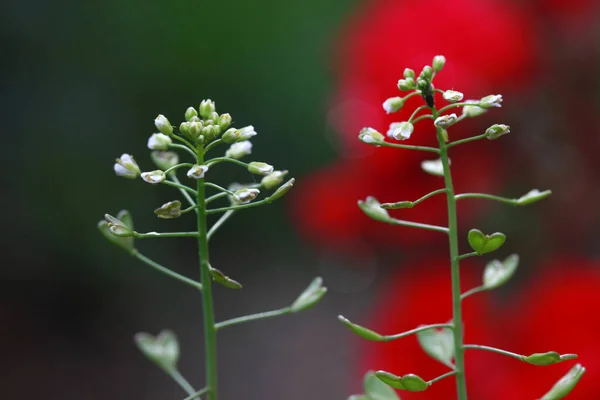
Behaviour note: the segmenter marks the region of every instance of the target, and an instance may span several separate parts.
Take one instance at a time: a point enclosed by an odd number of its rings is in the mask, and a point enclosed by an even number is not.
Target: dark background
[[[132,335],[140,330],[155,333],[166,327],[178,333],[182,349],[181,370],[197,388],[203,386],[201,306],[196,292],[154,272],[102,239],[95,226],[105,213],[115,214],[121,209],[131,210],[139,231],[193,230],[193,220],[162,221],[154,219],[152,210],[175,195],[170,189],[117,178],[111,170],[114,158],[125,152],[134,154],[143,171],[152,167],[145,145],[158,112],[178,122],[187,108],[208,97],[216,101],[217,111],[231,113],[238,126],[253,124],[259,134],[254,140],[253,157],[290,171],[299,181],[338,156],[332,129],[326,123],[327,103],[336,84],[330,61],[335,38],[348,15],[354,10],[356,0],[287,2],[270,0],[242,1],[151,1],[53,2],[8,0],[1,4],[1,101],[3,153],[2,240],[4,257],[0,274],[0,336],[4,344],[0,390],[1,398],[39,399],[159,399],[185,397],[179,388],[143,357],[133,345]],[[244,284],[243,291],[214,290],[218,320],[289,305],[315,275],[323,275],[331,292],[317,308],[294,316],[229,328],[219,336],[221,394],[224,399],[342,399],[357,388],[356,340],[335,321],[338,313],[364,316],[373,297],[397,265],[377,263],[375,259],[349,257],[338,251],[317,250],[292,227],[287,201],[239,214],[215,236],[212,252],[213,265]],[[514,111],[511,118],[551,127],[555,141],[516,139],[516,155],[529,154],[541,163],[520,162],[528,169],[525,177],[515,166],[509,168],[514,180],[534,178],[541,188],[551,182],[559,194],[556,205],[526,220],[522,212],[504,230],[509,234],[524,228],[528,235],[538,234],[524,225],[539,218],[555,218],[565,237],[559,245],[574,253],[598,257],[598,170],[599,131],[597,122],[599,49],[596,28],[571,37],[559,35],[546,44],[555,65],[554,75],[533,83],[539,89],[554,81],[568,94],[525,112]],[[141,251],[187,276],[197,276],[194,241],[166,240],[138,243]],[[558,112],[569,99],[583,97],[592,112],[579,116],[578,133],[570,137],[568,116]],[[232,168],[224,167],[218,182],[252,179]],[[548,242],[537,242],[534,250],[515,240],[516,250],[533,259]],[[488,224],[504,217],[487,218]],[[548,99],[543,91],[536,99]]]

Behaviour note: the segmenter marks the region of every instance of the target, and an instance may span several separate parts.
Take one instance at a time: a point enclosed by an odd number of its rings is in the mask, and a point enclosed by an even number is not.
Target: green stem
[[[218,139],[213,141],[208,145],[206,146],[204,150],[204,154],[205,154],[211,149],[223,143],[224,143],[222,139]]]
[[[423,326],[407,331],[403,332],[399,334],[381,336],[384,338],[380,341],[388,342],[409,336],[425,330],[446,328],[453,329],[453,324],[441,323],[439,324],[432,324]]]
[[[189,396],[193,395],[197,392],[184,377],[176,370],[172,370],[169,374]]]
[[[463,139],[452,142],[447,145],[448,148],[461,144],[467,143],[469,142],[478,140],[486,138],[487,136],[486,134],[482,134],[480,135],[479,135]]]
[[[291,313],[291,307],[286,307],[281,309],[253,314],[235,318],[217,323],[215,324],[215,328],[218,330],[226,327],[252,321],[270,318],[287,314]]]
[[[213,201],[223,197],[228,196],[228,193],[222,192],[221,192],[207,198],[206,199],[205,204],[207,204]]]
[[[184,237],[198,237],[199,233],[197,232],[174,232],[160,233],[156,232],[140,233],[133,231],[133,236],[138,239],[151,238],[161,238]]]
[[[393,203],[387,203],[381,204],[381,207],[385,209],[408,208],[412,208],[425,200],[438,194],[446,193],[447,191],[444,187],[443,189],[439,189],[429,193],[423,196],[417,200],[415,201],[409,202],[401,201],[403,202]],[[398,204],[402,204],[405,203],[410,203],[406,206],[400,207],[394,207]]]
[[[193,189],[180,183],[177,183],[173,181],[166,180],[162,182],[162,183],[172,187],[178,188],[178,189],[186,191],[192,194],[196,195],[196,190]]]
[[[179,144],[173,143],[168,146],[171,148],[175,148],[184,150],[193,156],[195,160],[197,160],[197,156],[196,153],[187,146]]]
[[[449,233],[449,229],[445,227],[438,226],[421,223],[412,222],[403,220],[393,219],[395,218],[391,218],[387,221],[392,225],[396,225],[417,228],[445,233]]]
[[[382,142],[376,143],[373,145],[378,146],[396,148],[402,149],[413,150],[431,152],[438,154],[439,154],[439,149],[431,147],[424,146],[406,145],[387,142]]]
[[[186,190],[180,187],[178,187],[178,189],[182,195],[188,202],[192,207],[196,207],[197,206],[195,202]],[[182,186],[179,180],[174,173],[170,175],[170,179],[175,183]],[[196,213],[198,212],[196,209]]]
[[[511,357],[518,359],[522,361],[525,356],[515,353],[503,350],[488,346],[482,345],[463,345],[464,349],[471,349],[482,350],[491,352]]]
[[[202,295],[202,300],[205,340],[205,378],[207,387],[209,388],[207,400],[217,400],[217,373],[216,336],[215,320],[212,293],[212,278],[210,272],[208,240],[207,235],[207,218],[205,199],[205,184],[204,179],[197,180],[197,196],[198,216],[197,220],[199,261],[200,267],[201,282],[203,286]],[[202,147],[198,151],[198,163],[202,165],[204,156]]]
[[[463,300],[468,297],[474,294],[487,290],[487,288],[483,286],[479,286],[474,288],[473,288],[465,292],[460,296],[461,300]]]
[[[475,198],[492,200],[512,205],[518,205],[518,199],[511,199],[503,197],[497,196],[481,193],[465,193],[463,194],[459,194],[455,196],[455,199],[458,200],[469,198]]]
[[[159,264],[143,255],[135,249],[131,254],[138,259],[143,262],[160,272],[200,290],[202,289],[202,285],[195,281],[177,273]]]
[[[450,170],[447,146],[442,133],[442,129],[436,127],[437,136],[440,150],[440,156],[443,168],[445,185],[447,190],[448,230],[451,265],[452,297],[454,336],[454,348],[456,372],[456,381],[458,400],[467,400],[467,396],[464,361],[463,332],[460,276],[457,217],[456,204],[452,178]],[[439,118],[439,112],[432,106],[433,119]]]
[[[443,113],[448,110],[456,107],[471,106],[480,106],[480,102],[472,103],[468,102],[470,101],[465,101],[463,102],[453,103],[446,106],[442,108],[436,113],[437,115],[435,118]]]
[[[436,382],[451,376],[456,375],[456,371],[451,371],[447,373],[446,373],[431,380],[426,383],[430,386]]]
[[[427,109],[428,107],[427,105],[423,105],[415,109],[415,111],[413,112],[408,120],[409,124],[411,122],[418,112],[419,112],[424,109]]]
[[[431,115],[427,114],[425,115],[419,116],[419,117],[415,119],[412,123],[413,125],[422,120],[427,119],[433,119],[435,118]]]
[[[236,205],[232,206],[205,210],[206,214],[212,214],[224,212],[231,210],[237,210],[255,207],[258,206],[271,203],[271,199],[267,198],[259,201],[246,204]]]
[[[469,253],[466,253],[459,256],[458,259],[459,261],[464,259],[479,255],[477,252],[473,252]]]
[[[230,195],[234,195],[236,194],[231,191],[218,185],[211,182],[204,182],[205,187],[209,187],[213,188]]]
[[[211,389],[208,388],[204,388],[200,390],[193,394],[192,394],[184,399],[182,400],[191,400],[199,398],[199,396],[200,396],[206,393]]]
[[[220,217],[214,224],[210,229],[207,234],[207,240],[210,240],[211,238],[214,234],[235,212],[234,210],[229,210]]]
[[[167,174],[180,168],[185,167],[191,167],[195,164],[187,163],[182,163],[173,166],[164,171],[165,174]]]
[[[210,167],[215,164],[217,164],[223,162],[228,162],[232,163],[248,168],[248,164],[233,158],[225,157],[218,157],[212,159],[208,161],[206,165]]]

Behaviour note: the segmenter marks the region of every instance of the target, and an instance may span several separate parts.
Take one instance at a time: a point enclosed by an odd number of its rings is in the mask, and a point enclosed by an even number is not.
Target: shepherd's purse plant
[[[436,158],[422,162],[421,167],[425,173],[441,177],[442,187],[414,201],[408,200],[381,203],[371,196],[357,204],[368,217],[384,223],[412,228],[429,230],[447,236],[449,241],[450,270],[452,293],[452,317],[451,321],[419,326],[409,331],[396,334],[384,335],[350,321],[343,316],[339,316],[340,321],[356,334],[367,340],[385,342],[401,339],[415,334],[422,349],[430,356],[448,367],[448,373],[426,380],[414,374],[396,375],[405,371],[368,371],[364,380],[364,394],[353,395],[347,400],[399,400],[398,394],[392,388],[414,392],[424,391],[440,380],[453,377],[456,382],[457,400],[467,400],[464,355],[465,351],[486,351],[496,353],[538,366],[548,365],[578,358],[576,354],[562,354],[552,351],[523,355],[481,344],[465,344],[463,338],[463,323],[469,324],[462,317],[462,302],[476,293],[494,289],[506,283],[516,271],[519,263],[519,255],[513,254],[502,260],[493,260],[487,263],[484,269],[481,285],[461,293],[460,272],[460,260],[493,252],[504,244],[506,237],[503,233],[486,234],[477,229],[471,229],[466,239],[472,251],[460,254],[456,202],[471,199],[485,199],[516,206],[528,205],[548,197],[552,192],[534,189],[516,199],[481,193],[454,193],[449,151],[454,147],[478,140],[496,140],[510,132],[509,126],[502,124],[494,124],[481,134],[458,140],[451,140],[453,127],[465,119],[476,117],[501,106],[503,98],[500,94],[491,95],[475,100],[463,100],[464,94],[454,90],[441,90],[434,87],[433,80],[446,64],[445,56],[435,56],[431,66],[425,66],[418,77],[412,69],[404,69],[404,78],[398,81],[398,90],[410,93],[402,97],[391,97],[382,104],[387,114],[400,110],[411,97],[421,98],[425,103],[415,109],[408,121],[392,123],[386,137],[375,129],[365,128],[359,133],[359,140],[369,145],[425,152]],[[391,217],[387,210],[411,208],[436,195],[444,195],[447,200],[448,226],[438,226],[401,220]],[[545,394],[541,395],[540,400],[558,400],[568,395],[585,372],[585,368],[577,364]],[[419,146],[396,143],[409,140],[418,122],[431,122],[436,129],[438,147]],[[447,104],[441,107],[436,103],[440,95]],[[452,111],[460,108],[462,112],[458,115]]]
[[[186,400],[197,399],[218,400],[217,353],[217,332],[237,324],[299,312],[315,305],[324,295],[327,289],[323,287],[321,278],[315,278],[291,305],[276,310],[243,316],[224,321],[216,322],[213,303],[213,282],[227,289],[242,289],[241,284],[213,266],[209,257],[209,243],[219,228],[236,213],[251,208],[272,203],[286,194],[293,187],[294,179],[286,180],[287,170],[276,170],[267,163],[254,161],[247,163],[239,160],[251,154],[252,144],[249,139],[257,134],[252,125],[239,128],[230,127],[232,119],[228,113],[217,114],[213,100],[203,100],[198,108],[190,107],[185,111],[185,120],[179,125],[179,129],[174,128],[165,116],[159,115],[155,120],[155,126],[158,132],[151,135],[148,142],[152,160],[158,169],[146,172],[141,171],[133,156],[125,153],[115,161],[114,170],[117,175],[129,179],[142,180],[152,185],[162,185],[178,191],[182,199],[176,199],[160,206],[154,212],[158,218],[165,219],[193,216],[196,221],[196,230],[191,232],[136,232],[130,212],[124,210],[113,216],[107,214],[98,224],[100,231],[107,239],[150,267],[199,291],[203,310],[205,361],[205,377],[202,389],[194,388],[176,367],[179,356],[179,344],[173,332],[166,330],[155,336],[145,333],[135,334],[135,341],[142,353],[174,379],[187,395]],[[186,277],[162,265],[142,254],[136,247],[136,239],[175,238],[194,238],[197,242],[199,261],[198,280]],[[240,184],[234,182],[226,188],[209,181],[221,163],[231,163],[254,175],[262,177],[259,183]],[[222,156],[210,157],[209,153],[224,145],[230,145]],[[180,181],[176,174],[181,170],[186,170],[186,179],[194,185]],[[192,162],[180,162],[178,153],[172,150],[180,151]],[[209,219],[213,216],[219,216],[212,223],[209,229]],[[183,207],[182,200],[189,204]]]

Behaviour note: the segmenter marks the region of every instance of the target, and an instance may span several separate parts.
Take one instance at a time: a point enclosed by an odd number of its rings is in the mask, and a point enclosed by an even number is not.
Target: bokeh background
[[[242,291],[215,290],[218,320],[281,307],[290,304],[315,275],[323,276],[330,291],[320,306],[298,315],[228,328],[218,337],[222,399],[343,399],[360,389],[360,378],[366,369],[386,369],[398,374],[415,372],[429,379],[445,371],[421,352],[415,340],[371,345],[351,335],[336,319],[337,313],[387,334],[450,318],[446,244],[433,234],[377,225],[357,211],[356,200],[373,194],[383,201],[414,200],[442,183],[419,170],[420,155],[369,149],[356,141],[357,131],[367,124],[385,132],[389,123],[407,118],[406,114],[386,116],[380,104],[398,91],[394,88],[405,66],[419,71],[436,54],[445,54],[449,62],[439,78],[439,87],[461,90],[471,99],[502,92],[505,105],[456,130],[457,137],[480,132],[494,122],[511,124],[512,133],[498,141],[473,144],[457,151],[453,161],[459,191],[484,190],[516,198],[534,187],[555,191],[549,200],[525,209],[471,201],[461,206],[461,230],[503,231],[510,238],[498,257],[518,252],[522,260],[520,273],[506,288],[471,299],[465,317],[467,340],[525,353],[541,351],[578,352],[589,370],[572,399],[600,399],[600,347],[596,338],[600,323],[600,206],[600,11],[597,1],[345,0],[290,2],[273,1],[148,1],[56,2],[7,0],[0,4],[2,137],[5,148],[2,159],[3,257],[0,272],[0,336],[3,341],[1,399],[169,399],[185,397],[178,387],[140,354],[131,341],[134,332],[174,329],[182,345],[181,370],[195,386],[202,387],[201,300],[193,290],[162,277],[103,240],[95,226],[104,214],[130,209],[139,231],[190,229],[193,220],[161,221],[151,211],[177,194],[169,189],[114,177],[113,160],[124,152],[133,154],[143,170],[153,168],[145,145],[158,112],[180,122],[186,108],[208,97],[216,101],[218,112],[230,112],[238,126],[252,124],[257,130],[252,157],[291,171],[299,183],[283,202],[239,214],[214,237],[212,264],[245,285]],[[487,354],[467,355],[472,399],[532,399],[542,395],[570,366],[535,367]],[[182,239],[137,243],[142,252],[188,276],[197,277],[194,244]],[[443,203],[434,200],[398,217],[444,224]],[[453,399],[450,379],[425,393],[401,398]],[[477,284],[485,259],[464,263],[465,288]],[[250,175],[228,167],[219,170],[219,183],[252,180]],[[431,141],[431,131],[416,129],[414,143]]]

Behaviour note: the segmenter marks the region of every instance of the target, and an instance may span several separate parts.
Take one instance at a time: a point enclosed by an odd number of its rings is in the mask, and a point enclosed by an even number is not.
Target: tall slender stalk
[[[448,216],[448,230],[450,255],[451,263],[452,297],[454,335],[454,353],[456,372],[456,383],[458,398],[460,400],[467,400],[467,394],[465,377],[464,358],[462,314],[459,256],[456,202],[449,162],[447,145],[440,127],[436,127],[437,139],[438,139],[446,189]],[[434,120],[439,116],[438,112],[435,107],[431,107]]]
[[[197,183],[197,200],[196,202],[198,211],[197,218],[199,263],[202,288],[202,302],[205,338],[205,366],[206,386],[210,389],[207,393],[207,400],[217,400],[217,374],[216,335],[215,320],[212,293],[212,279],[210,271],[206,214],[206,208],[204,179],[199,179]],[[198,151],[198,164],[204,163],[204,152],[201,147]]]

